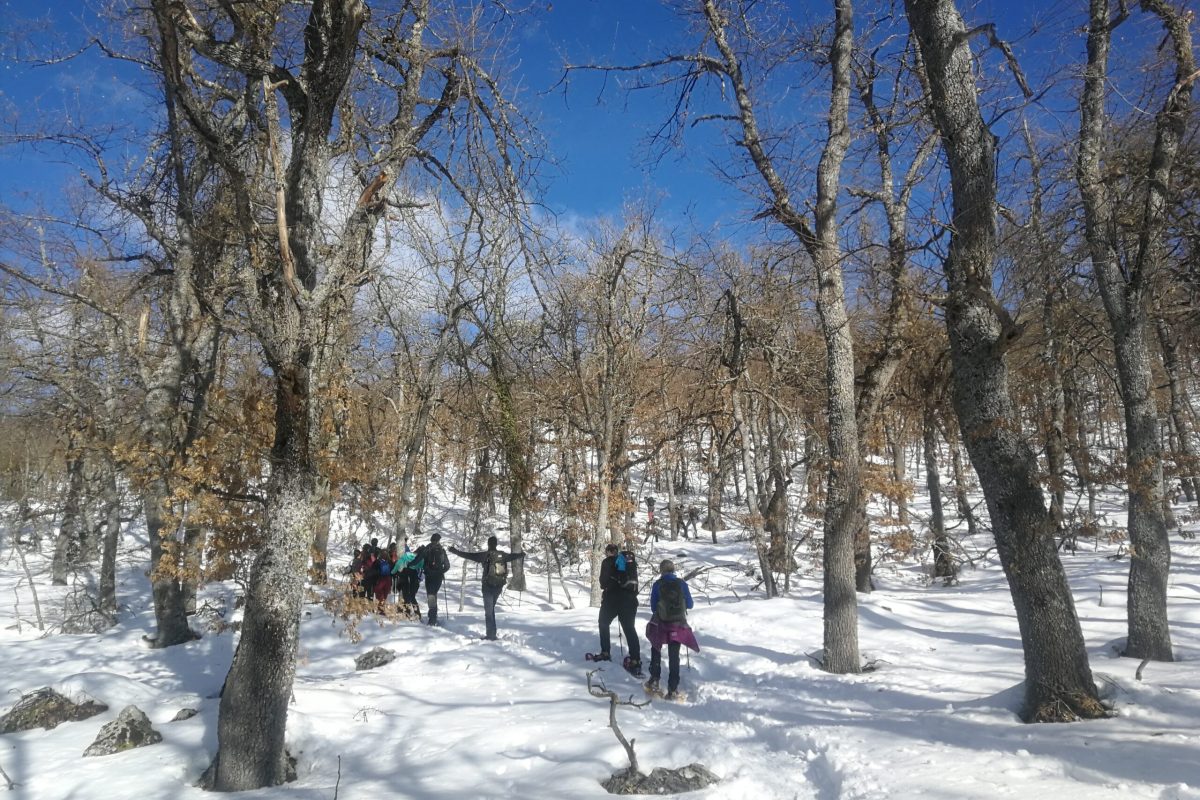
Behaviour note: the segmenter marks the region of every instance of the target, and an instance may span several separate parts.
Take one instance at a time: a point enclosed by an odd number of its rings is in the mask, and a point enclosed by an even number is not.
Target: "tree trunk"
[[[1167,376],[1170,396],[1170,417],[1175,433],[1176,460],[1180,471],[1179,486],[1188,502],[1195,502],[1198,497],[1197,475],[1200,471],[1200,466],[1193,443],[1194,435],[1191,421],[1193,417],[1185,381],[1179,362],[1177,342],[1170,324],[1159,316],[1156,320],[1156,331],[1161,350],[1164,370]]]
[[[151,479],[141,494],[151,554],[150,580],[154,603],[156,630],[153,645],[158,648],[168,647],[194,640],[195,636],[189,627],[180,577],[180,554],[174,528],[167,528],[166,506],[168,494],[166,482],[160,479]]]
[[[1163,473],[1157,409],[1152,388],[1152,377],[1144,318],[1117,333],[1116,358],[1125,410],[1127,480],[1129,489],[1128,528],[1130,544],[1130,570],[1128,582],[1128,636],[1124,656],[1172,662],[1173,652],[1167,614],[1167,588],[1171,559],[1167,526],[1163,511]]]
[[[669,528],[669,539],[673,542],[678,540],[682,517],[682,512],[676,496],[676,484],[674,472],[673,448],[667,447],[661,457],[662,461],[665,465],[667,497],[667,516]]]
[[[1067,436],[1067,452],[1074,466],[1078,479],[1078,486],[1088,495],[1088,520],[1097,519],[1097,487],[1092,473],[1087,423],[1083,409],[1086,402],[1073,371],[1067,371],[1063,376],[1065,418],[1068,425]]]
[[[959,445],[957,432],[946,430],[944,432],[951,457],[951,461],[955,490],[955,502],[959,517],[967,523],[967,536],[975,536],[978,532],[978,525],[969,496],[967,479]]]
[[[81,530],[83,524],[84,486],[84,460],[82,454],[71,455],[67,462],[67,490],[52,562],[52,584],[57,585],[66,585],[69,571],[77,563],[82,545]],[[77,444],[73,434],[69,442]]]
[[[929,495],[931,510],[929,527],[932,540],[933,562],[933,577],[951,580],[956,576],[956,566],[945,529],[940,478],[936,413],[936,406],[930,402],[926,402],[923,417],[923,444],[927,491]]]
[[[992,280],[996,245],[995,212],[995,142],[979,111],[969,34],[953,0],[905,0],[905,9],[922,56],[934,120],[942,138],[954,193],[950,245],[943,267],[949,290],[946,319],[951,348],[954,404],[970,457],[982,484],[1000,557],[1015,606],[1025,657],[1025,701],[1021,717],[1027,721],[1054,721],[1105,716],[1093,681],[1073,599],[1057,554],[1053,528],[1040,487],[1035,454],[1024,440],[1009,391],[1008,372],[1002,354],[1016,331],[993,295]]]
[[[891,436],[889,443],[892,457],[892,477],[898,493],[896,500],[897,504],[897,516],[899,524],[905,526],[909,524],[909,513],[906,492],[904,485],[907,480],[904,441],[904,424],[899,424],[897,429],[890,430]]]
[[[324,585],[328,583],[328,552],[332,513],[334,508],[332,490],[327,479],[321,478],[317,485],[317,512],[314,520],[311,551],[311,565],[309,573],[310,580],[316,585]]]
[[[116,590],[116,563],[120,534],[120,515],[121,509],[120,496],[115,465],[106,459],[103,480],[103,503],[105,511],[105,530],[102,542],[102,550],[99,583],[99,609],[111,624],[115,624],[118,605]]]
[[[764,526],[769,538],[768,560],[773,570],[786,576],[793,570],[788,540],[788,488],[792,482],[786,468],[784,451],[785,437],[784,425],[778,411],[772,403],[767,409],[769,465],[768,495],[765,499]]]
[[[599,497],[598,499],[595,526],[590,551],[590,607],[599,607],[602,599],[602,588],[599,581],[601,564],[604,558],[604,549],[609,540],[609,527],[608,523],[611,488],[611,470],[609,464],[609,454],[607,445],[597,450],[597,470],[596,477]]]
[[[1047,340],[1043,348],[1042,357],[1048,378],[1044,396],[1045,408],[1044,435],[1050,497],[1050,512],[1057,531],[1061,531],[1065,524],[1066,472],[1066,449],[1064,432],[1066,416],[1065,396],[1059,359],[1057,334],[1050,328],[1049,314],[1043,316],[1047,326]],[[1050,304],[1047,297],[1047,311]]]
[[[309,424],[312,398],[310,388],[314,383],[310,365],[302,358],[275,367],[275,439],[271,455],[272,470],[266,486],[265,539],[251,569],[240,641],[221,698],[218,723],[218,749],[214,788],[220,791],[236,791],[282,784],[290,778],[285,747],[286,722],[294,678],[300,616],[305,586],[304,576],[308,563],[312,528],[319,511],[316,470],[312,458]]]
[[[713,425],[707,462],[708,466],[708,483],[706,495],[706,517],[705,526],[710,530],[712,543],[717,544],[717,532],[724,528],[722,508],[724,487],[729,473],[734,464],[728,449],[729,432],[719,430]]]
[[[766,544],[762,511],[756,490],[756,485],[754,443],[742,407],[740,390],[735,384],[731,388],[730,394],[735,424],[741,433],[741,452],[746,491],[746,503],[749,513],[749,524],[763,582],[764,590],[768,598],[777,597],[778,591],[771,568]]]
[[[1171,557],[1162,497],[1163,465],[1148,338],[1150,333],[1144,298],[1162,257],[1162,238],[1173,166],[1186,129],[1193,84],[1197,76],[1187,15],[1179,15],[1160,0],[1144,0],[1140,6],[1160,17],[1174,47],[1176,83],[1156,118],[1156,135],[1145,178],[1145,200],[1137,229],[1138,243],[1135,257],[1121,259],[1113,206],[1102,163],[1105,137],[1108,60],[1112,27],[1108,0],[1090,0],[1087,42],[1088,60],[1080,106],[1080,129],[1077,176],[1084,209],[1085,235],[1094,273],[1110,324],[1125,420],[1130,568],[1128,587],[1128,633],[1125,656],[1173,661],[1166,597]]]

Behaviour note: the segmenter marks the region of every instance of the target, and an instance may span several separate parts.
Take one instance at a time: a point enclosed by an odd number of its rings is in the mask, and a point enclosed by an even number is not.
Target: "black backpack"
[[[661,622],[674,622],[678,623],[686,621],[686,599],[684,594],[682,582],[678,579],[669,580],[659,579],[659,594],[656,609],[656,614]]]
[[[503,555],[497,551],[490,553],[484,565],[485,569],[483,577],[483,582],[489,586],[496,587],[503,587],[507,584],[508,576],[508,564]]]
[[[424,570],[429,573],[444,574],[449,568],[449,564],[448,559],[443,548],[440,544],[427,544],[424,549]]]
[[[630,552],[623,552],[619,557],[624,557],[625,569],[622,571],[617,569],[614,563],[614,568],[615,578],[618,588],[630,593],[637,594],[639,589],[638,578],[637,563],[634,554]]]

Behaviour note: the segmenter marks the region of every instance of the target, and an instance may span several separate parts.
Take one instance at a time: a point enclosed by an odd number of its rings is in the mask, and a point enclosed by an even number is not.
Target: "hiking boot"
[[[661,694],[661,689],[659,679],[655,678],[652,678],[643,685],[644,690],[649,694]]]
[[[623,662],[623,667],[631,674],[637,677],[643,676],[641,659],[637,659],[626,657]]]
[[[674,701],[680,699],[680,695],[678,691],[674,690],[669,690],[663,698],[669,701]]]
[[[609,652],[600,652],[592,656],[591,660],[596,661],[611,661],[611,656]]]

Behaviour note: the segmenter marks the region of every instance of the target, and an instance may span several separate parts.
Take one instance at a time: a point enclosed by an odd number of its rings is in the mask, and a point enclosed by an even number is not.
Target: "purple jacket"
[[[646,627],[646,636],[653,648],[659,648],[666,644],[674,642],[681,644],[698,653],[700,648],[693,632],[686,622],[662,622],[656,616],[659,593],[659,586],[664,580],[677,581],[681,584],[687,609],[693,608],[693,601],[687,583],[673,574],[668,574],[654,582],[651,594],[651,608],[653,615]]]
[[[659,648],[668,643],[676,642],[685,646],[694,651],[699,652],[700,648],[693,631],[685,622],[662,622],[652,617],[646,626],[645,633],[653,648]]]

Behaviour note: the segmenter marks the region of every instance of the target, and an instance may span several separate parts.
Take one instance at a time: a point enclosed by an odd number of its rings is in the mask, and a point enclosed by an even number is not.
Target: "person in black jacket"
[[[524,553],[507,553],[497,548],[497,539],[493,534],[487,541],[489,548],[485,551],[466,552],[453,547],[449,548],[450,552],[461,558],[482,564],[482,595],[484,603],[486,626],[486,640],[497,640],[497,632],[495,614],[495,607],[499,597],[507,583],[508,573],[508,563],[525,557]]]
[[[610,628],[614,618],[618,620],[628,642],[628,655],[624,664],[625,668],[635,675],[641,674],[640,643],[635,625],[635,619],[638,607],[638,587],[637,564],[634,553],[628,550],[621,552],[616,544],[609,544],[605,551],[606,556],[601,564],[599,581],[602,591],[602,598],[599,614],[600,651],[595,660],[611,660],[610,648],[611,644]]]
[[[423,560],[424,564],[423,568],[428,605],[428,613],[427,624],[432,626],[438,623],[438,593],[443,582],[444,577],[450,566],[448,557],[440,542],[440,534],[433,533],[428,544],[418,548],[418,554]]]

